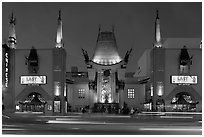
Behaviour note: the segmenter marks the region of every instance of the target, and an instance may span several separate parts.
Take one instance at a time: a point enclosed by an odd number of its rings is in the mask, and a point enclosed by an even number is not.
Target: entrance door
[[[156,110],[159,112],[164,112],[165,110],[165,103],[163,99],[158,99],[156,102]]]
[[[98,94],[98,100],[99,98],[98,102],[101,103],[112,103],[113,101],[113,92],[112,94],[113,90],[112,85],[113,84],[112,79],[112,73],[111,75],[110,70],[106,70],[102,73],[98,73],[98,78],[97,82],[99,83],[97,83],[99,87],[97,88],[98,92],[97,90]]]
[[[45,105],[46,103],[44,99],[41,95],[41,94],[35,92],[30,94],[29,94],[27,98],[26,98],[24,102],[20,102],[21,105],[22,103],[22,111],[25,112],[44,112]]]
[[[181,92],[177,94],[175,95],[177,96],[174,96],[171,102],[173,104],[174,104],[173,110],[176,111],[196,111],[196,104],[198,103],[197,101],[193,101],[192,99],[193,97],[186,92]]]
[[[118,102],[118,98],[120,97],[116,95],[116,78],[115,73],[112,73],[110,69],[105,69],[107,70],[103,70],[103,73],[97,73],[97,91],[98,101],[96,102],[101,103],[113,103]]]

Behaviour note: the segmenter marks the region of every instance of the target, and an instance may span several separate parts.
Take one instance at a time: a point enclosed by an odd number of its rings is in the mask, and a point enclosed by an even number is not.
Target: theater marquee
[[[176,84],[197,84],[197,76],[171,76],[171,83]]]
[[[21,76],[20,80],[21,84],[46,84],[46,76]]]

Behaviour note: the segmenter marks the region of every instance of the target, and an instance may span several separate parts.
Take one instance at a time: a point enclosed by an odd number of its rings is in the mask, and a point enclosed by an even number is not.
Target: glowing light
[[[98,47],[92,60],[93,62],[104,65],[112,65],[118,63],[122,60],[117,51],[117,49],[114,45],[108,44],[106,45],[98,45]]]
[[[57,34],[56,43],[62,43],[63,36],[62,33],[62,21],[60,19],[58,22]]]
[[[97,95],[94,95],[94,102],[97,102]]]
[[[63,46],[63,41],[62,43],[63,38],[62,31],[62,20],[60,19],[58,19],[58,26],[57,31],[56,44],[56,48],[62,48]]]
[[[16,109],[17,111],[20,110],[20,106],[18,105],[16,105]]]
[[[48,110],[51,111],[52,109],[52,105],[48,104]]]
[[[60,86],[60,82],[54,82],[54,94],[55,96],[59,96],[60,94],[61,87]]]
[[[60,101],[54,101],[54,112],[60,112]]]
[[[56,43],[61,43],[62,39],[62,36],[61,32],[57,32],[57,36]]]
[[[113,102],[112,101],[111,88],[111,78],[109,77],[102,76],[101,89],[100,97],[100,101],[101,103],[105,103],[107,101],[109,103]]]
[[[112,103],[112,101],[111,94],[109,94],[108,102],[111,103]]]
[[[104,65],[112,65],[120,62],[122,60],[120,58],[112,59],[107,59],[99,58],[95,58],[94,57],[93,62]]]
[[[147,130],[158,131],[185,131],[189,132],[196,131],[202,131],[202,129],[197,128],[199,129],[182,128],[172,128],[168,127],[166,128],[139,128],[139,130],[145,130],[143,131]]]
[[[67,93],[66,92],[67,86],[66,88],[66,84],[65,82],[64,89],[64,94],[65,98]]]
[[[112,60],[112,63],[115,64],[118,62],[116,60]]]
[[[157,94],[158,96],[162,96],[164,91],[164,89],[163,82],[157,82]]]
[[[173,118],[171,119],[177,118],[181,119],[181,118],[185,119],[189,118],[190,119],[194,118],[191,116],[160,116],[160,118]]]
[[[153,85],[151,83],[150,92],[151,96],[153,96]]]

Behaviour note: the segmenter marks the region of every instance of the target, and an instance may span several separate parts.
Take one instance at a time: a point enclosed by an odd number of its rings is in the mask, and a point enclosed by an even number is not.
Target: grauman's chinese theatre
[[[119,109],[127,110],[133,107],[143,111],[202,111],[202,77],[201,48],[196,48],[200,43],[200,39],[189,38],[185,39],[175,39],[169,38],[163,41],[160,30],[160,22],[158,12],[155,23],[155,43],[153,49],[147,49],[138,61],[138,69],[133,72],[126,72],[126,69],[130,63],[129,59],[132,49],[128,50],[123,58],[119,55],[117,45],[114,29],[107,31],[101,31],[101,26],[99,29],[94,53],[91,59],[86,50],[82,48],[86,69],[78,72],[78,66],[74,66],[69,62],[71,67],[71,71],[66,71],[66,52],[64,48],[62,33],[62,22],[60,11],[57,22],[57,28],[56,43],[51,49],[37,49],[33,47],[30,49],[18,49],[15,28],[15,19],[13,15],[10,20],[9,36],[7,44],[3,44],[2,65],[2,82],[3,88],[2,88],[4,111],[17,112],[33,112],[42,113],[46,115],[63,115],[67,112],[81,112],[81,108],[91,108],[92,112],[102,112],[119,113]],[[187,47],[182,46],[187,45]]]
[[[58,115],[63,114],[66,110],[67,101],[66,96],[66,85],[65,81],[66,67],[66,52],[64,48],[63,42],[62,31],[62,25],[61,14],[59,10],[59,12],[56,41],[56,45],[49,49],[36,49],[34,46],[30,49],[17,49],[17,40],[15,30],[15,19],[12,13],[10,23],[8,43],[3,45],[3,73],[5,76],[3,79],[3,103],[5,110],[3,111],[8,111],[13,112],[17,111],[24,112],[41,112],[50,115],[54,114]]]

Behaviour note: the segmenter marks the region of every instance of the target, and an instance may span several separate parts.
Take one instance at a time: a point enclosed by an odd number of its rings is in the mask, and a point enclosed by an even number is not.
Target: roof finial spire
[[[14,16],[13,12],[12,12],[10,20],[10,24],[14,24],[15,26],[16,22],[16,18],[15,20]]]
[[[61,9],[59,9],[58,21],[59,20],[61,20]]]
[[[62,28],[62,23],[61,14],[61,10],[59,10],[58,19],[58,24],[57,33],[56,42],[56,46],[54,47],[58,48],[62,48],[63,46],[63,41]]]
[[[10,48],[15,49],[16,49],[17,40],[16,39],[16,35],[15,28],[16,20],[14,16],[13,12],[12,12],[10,20],[9,36],[8,40],[8,44]]]
[[[159,19],[159,12],[157,8],[157,12],[156,10],[157,14],[156,19]]]
[[[162,47],[161,38],[162,40],[161,36],[160,25],[159,14],[158,16],[159,13],[157,12],[159,12],[157,9],[156,13],[157,13],[156,17],[155,26],[155,42],[154,47]]]
[[[99,24],[98,28],[99,26],[99,34],[101,30],[101,24]]]

